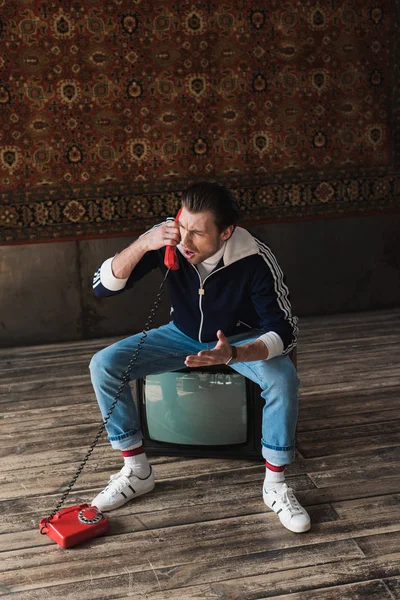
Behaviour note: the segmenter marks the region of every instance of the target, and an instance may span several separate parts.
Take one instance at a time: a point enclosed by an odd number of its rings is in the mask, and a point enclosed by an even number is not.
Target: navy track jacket
[[[167,281],[172,307],[172,318],[176,327],[189,337],[207,343],[217,341],[217,330],[222,330],[227,337],[254,329],[261,330],[261,333],[274,332],[280,336],[284,347],[283,354],[290,352],[296,344],[297,324],[298,318],[292,315],[288,289],[285,283],[283,274],[274,255],[268,246],[242,227],[236,227],[231,237],[226,243],[224,255],[216,267],[202,282],[197,268],[188,262],[178,249],[179,270],[168,272]],[[94,276],[93,287],[96,295],[100,297],[115,295],[131,287],[153,269],[160,268],[164,275],[167,269],[164,264],[165,247],[157,250],[147,252],[135,267],[127,280],[119,280],[121,289],[109,284],[106,274],[105,265],[107,261],[97,270]]]

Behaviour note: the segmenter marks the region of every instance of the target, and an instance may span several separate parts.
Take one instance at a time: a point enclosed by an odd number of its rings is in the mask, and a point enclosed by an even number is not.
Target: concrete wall
[[[129,334],[142,329],[161,280],[160,273],[151,274],[133,290],[114,298],[99,300],[93,294],[91,286],[93,272],[102,261],[130,243],[133,238],[115,238],[87,241],[0,247],[0,347],[16,346]],[[269,243],[286,275],[290,290],[295,314],[302,316],[367,310],[400,306],[400,214],[252,226],[251,230]],[[155,320],[156,326],[169,321],[169,306],[166,296]]]

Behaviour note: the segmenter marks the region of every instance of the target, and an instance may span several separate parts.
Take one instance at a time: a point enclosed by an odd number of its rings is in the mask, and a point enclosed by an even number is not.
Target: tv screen
[[[139,407],[146,450],[149,454],[180,454],[184,456],[205,456],[209,457],[228,456],[262,459],[261,452],[261,421],[263,401],[258,386],[227,367],[221,366],[208,368],[190,369],[148,376],[137,382],[137,398]]]

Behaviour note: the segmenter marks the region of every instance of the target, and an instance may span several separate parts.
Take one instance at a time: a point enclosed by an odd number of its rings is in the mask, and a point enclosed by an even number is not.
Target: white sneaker
[[[118,508],[134,498],[151,491],[155,485],[153,470],[150,467],[150,473],[147,478],[140,478],[134,473],[130,467],[124,466],[119,473],[112,475],[106,488],[95,497],[92,502],[92,506],[96,506],[101,511],[109,511]]]
[[[294,494],[293,490],[286,485],[286,483],[282,483],[270,489],[263,488],[263,497],[264,503],[278,515],[282,525],[292,532],[299,533],[305,532],[309,530],[311,526],[310,518],[307,512],[299,503]]]

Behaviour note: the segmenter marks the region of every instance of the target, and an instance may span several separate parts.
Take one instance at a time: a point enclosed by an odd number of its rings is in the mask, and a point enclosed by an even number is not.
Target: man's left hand
[[[221,330],[218,330],[217,335],[218,341],[214,349],[201,351],[196,355],[190,355],[186,357],[185,364],[188,367],[196,367],[225,364],[228,361],[232,354],[232,350],[227,338]]]

